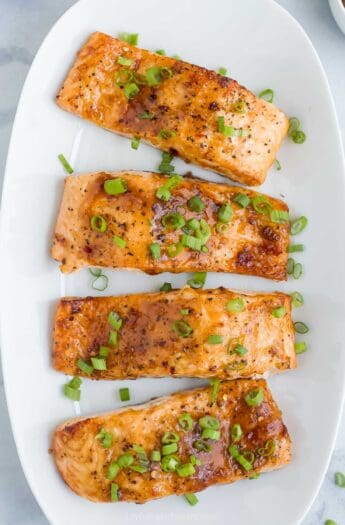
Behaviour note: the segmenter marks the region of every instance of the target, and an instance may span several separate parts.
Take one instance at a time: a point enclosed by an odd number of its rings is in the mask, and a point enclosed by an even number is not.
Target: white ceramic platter
[[[8,404],[17,446],[26,476],[36,497],[51,523],[58,525],[109,523],[130,525],[137,522],[175,525],[194,522],[203,525],[228,521],[242,525],[296,525],[306,512],[316,494],[328,463],[335,437],[343,398],[345,366],[345,279],[344,165],[335,113],[326,79],[319,61],[305,33],[288,14],[271,0],[192,0],[176,1],[146,0],[127,2],[116,0],[82,0],[71,8],[52,29],[42,45],[31,68],[20,100],[9,152],[2,207],[1,242],[1,343]],[[294,312],[295,318],[307,322],[311,329],[306,337],[310,351],[298,358],[298,369],[272,378],[270,384],[293,440],[293,458],[290,467],[263,476],[258,480],[211,488],[201,493],[197,507],[189,507],[183,499],[174,496],[140,506],[129,504],[93,504],[77,496],[61,481],[48,450],[53,429],[59,423],[75,415],[77,407],[60,393],[65,377],[53,371],[50,365],[50,349],[52,318],[57,299],[62,295],[86,295],[92,293],[88,270],[62,278],[57,265],[49,256],[50,239],[63,187],[64,172],[57,160],[58,153],[63,152],[77,172],[96,170],[137,169],[156,169],[160,160],[160,152],[142,144],[138,151],[131,150],[129,139],[117,137],[60,110],[54,103],[54,98],[77,50],[95,29],[116,35],[121,31],[140,32],[140,46],[149,49],[165,48],[168,54],[178,53],[186,60],[211,68],[227,67],[230,75],[255,92],[271,86],[276,94],[275,102],[289,115],[300,117],[308,138],[302,146],[286,140],[279,154],[282,169],[279,173],[272,169],[262,191],[285,198],[290,206],[292,216],[308,215],[309,227],[297,239],[308,247],[298,258],[304,265],[305,273],[300,280],[280,284],[253,277],[209,274],[206,285],[261,290],[302,291],[306,305]],[[165,280],[179,287],[186,282],[186,275],[164,275],[152,277],[137,273],[109,272],[108,294],[157,290]],[[100,383],[84,380],[80,413],[89,414],[120,406],[117,392],[121,382]],[[130,386],[134,403],[197,384],[196,380],[150,379],[123,382],[122,386]],[[193,173],[212,180],[226,182],[224,178],[192,166]],[[177,171],[183,172],[192,167],[176,160]]]

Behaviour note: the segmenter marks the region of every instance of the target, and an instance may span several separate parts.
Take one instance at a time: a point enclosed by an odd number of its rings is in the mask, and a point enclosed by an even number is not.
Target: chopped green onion
[[[134,83],[130,83],[125,85],[123,91],[125,95],[128,99],[134,98],[139,92],[139,87]]]
[[[294,132],[292,138],[295,143],[300,144],[304,143],[306,139],[306,135],[302,130],[298,130]]]
[[[127,192],[127,186],[126,181],[121,178],[117,178],[113,179],[109,179],[104,182],[104,189],[106,193],[110,195],[114,195],[121,194]]]
[[[250,480],[257,479],[259,478],[261,474],[259,473],[255,473],[247,478]]]
[[[189,309],[181,309],[180,311],[181,315],[189,315]]]
[[[133,72],[130,70],[126,69],[118,70],[115,81],[118,86],[123,87],[124,87],[130,83],[133,79]]]
[[[72,167],[70,165],[66,159],[63,154],[59,154],[58,157],[62,165],[67,173],[72,174],[74,171]]]
[[[270,220],[273,222],[280,224],[285,223],[289,221],[289,214],[287,211],[281,210],[271,210],[269,216],[270,214]]]
[[[292,306],[295,307],[299,307],[303,305],[304,303],[304,299],[302,295],[298,292],[294,292],[291,294],[292,302]]]
[[[130,468],[129,469],[136,472],[143,473],[147,472],[148,471],[148,467],[143,465],[132,465],[128,467]]]
[[[295,117],[291,117],[289,120],[289,125],[288,132],[289,136],[292,136],[292,133],[299,129],[300,127],[300,123],[299,119]]]
[[[155,117],[155,115],[146,111],[144,112],[140,114],[139,113],[139,118],[143,120],[147,119],[148,120],[153,120]]]
[[[307,343],[305,342],[298,342],[294,344],[295,349],[295,353],[298,354],[299,354],[303,353],[307,351]]]
[[[291,227],[290,233],[291,235],[295,235],[303,231],[306,227],[308,223],[308,221],[307,217],[303,216],[301,216],[301,217],[292,222]]]
[[[185,221],[181,214],[177,212],[172,212],[174,213],[168,213],[163,216],[161,221],[163,226],[167,228],[168,229],[174,230],[182,228],[185,224]]]
[[[171,257],[175,257],[179,255],[183,250],[184,247],[183,246],[181,243],[178,243],[174,244],[168,245],[167,250],[168,256]]]
[[[120,248],[125,248],[126,246],[126,241],[124,240],[120,237],[115,235],[113,238],[113,242]]]
[[[172,189],[180,183],[182,179],[182,177],[178,175],[174,175],[169,178],[164,185],[157,189],[156,193],[156,197],[162,200],[167,201],[170,199],[171,195],[170,191],[168,190]]]
[[[123,321],[117,312],[113,311],[111,311],[108,315],[108,322],[114,330],[119,331],[123,323]]]
[[[211,235],[211,229],[207,222],[203,219],[200,220],[200,225],[199,229],[196,230],[195,235],[198,239],[200,239],[202,245],[203,245],[207,242]]]
[[[216,226],[216,231],[221,234],[223,234],[227,231],[228,227],[228,224],[224,223],[217,223]]]
[[[202,246],[202,241],[199,239],[193,236],[185,234],[183,234],[181,238],[181,241],[182,245],[190,248],[197,251],[200,251]]]
[[[233,126],[229,125],[225,125],[224,116],[219,116],[217,120],[218,124],[218,131],[224,135],[226,137],[231,137],[235,135],[235,130]]]
[[[237,344],[234,348],[234,352],[240,356],[241,356],[245,355],[248,351],[245,347],[240,344]]]
[[[129,454],[124,454],[120,456],[117,461],[118,465],[122,468],[124,468],[128,467],[133,464],[134,460],[133,456]]]
[[[108,357],[110,350],[111,349],[105,346],[100,346],[99,351],[99,356],[102,357],[106,357],[104,358]]]
[[[233,199],[234,203],[235,202],[243,208],[246,208],[250,203],[250,198],[245,194],[241,193],[237,193]]]
[[[233,442],[238,442],[241,438],[243,434],[242,428],[241,428],[240,424],[236,423],[237,424],[234,424],[231,430],[231,437]]]
[[[250,406],[254,407],[260,405],[263,401],[264,397],[264,393],[261,388],[256,388],[250,391],[249,391],[247,395],[245,396],[245,400],[248,406]]]
[[[244,455],[240,454],[240,453],[237,446],[232,444],[233,445],[230,445],[228,449],[229,453],[231,456],[233,458],[247,471],[251,470],[253,466],[252,463],[247,460]]]
[[[229,300],[226,306],[228,312],[242,312],[245,308],[245,304],[243,299],[241,298],[234,298],[234,299]]]
[[[160,130],[160,131],[158,135],[159,137],[164,139],[168,139],[172,138],[176,136],[176,131],[174,130],[164,129]]]
[[[336,472],[334,477],[336,485],[342,488],[345,488],[345,474],[344,474],[341,472]]]
[[[280,171],[281,169],[281,165],[278,159],[275,159],[275,167],[276,171]]]
[[[261,195],[257,195],[252,198],[252,205],[255,211],[261,214],[264,214],[269,215],[272,209],[272,207],[267,198]]]
[[[304,250],[304,245],[302,244],[297,244],[293,245],[289,245],[288,248],[288,253],[303,252]]]
[[[117,60],[117,63],[123,66],[129,66],[131,65],[133,61],[131,59],[121,56],[119,56]]]
[[[217,441],[220,439],[220,431],[211,429],[209,428],[205,428],[202,433],[201,437],[204,439],[209,439]]]
[[[200,221],[195,218],[191,218],[193,219],[189,219],[186,224],[186,228],[183,230],[187,233],[190,233],[190,231],[196,231],[200,229]]]
[[[208,343],[214,345],[223,343],[223,337],[222,335],[212,334],[213,335],[209,335],[208,339]]]
[[[131,148],[135,150],[137,150],[139,147],[140,142],[140,138],[138,137],[133,137],[131,141]]]
[[[118,490],[119,488],[118,484],[114,483],[111,483],[111,501],[114,502],[119,500]]]
[[[156,192],[156,197],[164,201],[168,201],[170,199],[171,195],[170,191],[165,187],[163,186],[159,188],[158,188]]]
[[[301,334],[305,334],[309,332],[309,329],[307,325],[303,322],[295,322],[294,324],[294,328],[295,332]]]
[[[165,456],[162,458],[161,467],[164,472],[173,472],[175,471],[177,466],[179,463],[179,461],[176,456],[172,455],[173,456]]]
[[[108,344],[112,346],[116,346],[117,344],[118,338],[117,331],[113,330],[112,329],[109,333],[108,342]]]
[[[294,265],[293,274],[293,278],[297,280],[298,279],[300,278],[303,272],[303,268],[301,263],[295,263]]]
[[[272,315],[277,318],[281,318],[285,316],[286,312],[286,309],[283,305],[272,310]]]
[[[70,380],[69,385],[70,387],[75,389],[79,389],[82,383],[82,380],[77,375]]]
[[[184,497],[190,506],[195,506],[198,502],[199,501],[196,495],[192,493],[186,493],[185,495],[184,493]]]
[[[164,444],[176,443],[179,442],[180,438],[180,436],[176,433],[172,431],[169,431],[164,434],[161,441]]]
[[[190,325],[182,320],[178,320],[173,323],[172,327],[174,332],[181,337],[185,338],[189,336],[193,331],[193,330]]]
[[[136,46],[138,43],[138,37],[139,37],[138,33],[134,33],[122,32],[119,35],[119,39],[131,45]]]
[[[268,88],[260,92],[258,96],[259,98],[264,100],[267,102],[272,103],[273,101],[274,96],[274,92],[272,89]]]
[[[165,56],[166,54],[165,50],[163,49],[158,49],[160,50],[156,50],[156,54],[158,54],[162,56]]]
[[[185,463],[187,464],[177,466],[176,470],[177,474],[181,477],[187,477],[192,475],[195,473],[195,469],[193,465],[190,463]]]
[[[120,400],[123,402],[131,400],[130,399],[130,393],[129,388],[125,387],[126,388],[120,388],[119,391]]]
[[[172,290],[172,286],[171,283],[167,282],[166,282],[160,287],[160,291],[164,292],[168,292]]]
[[[107,367],[106,362],[104,358],[92,357],[91,356],[91,361],[93,366],[95,370],[103,371],[107,370]]]
[[[187,284],[194,289],[199,289],[203,288],[204,285],[206,280],[207,274],[207,272],[195,272],[192,278],[187,280]]]
[[[199,422],[200,427],[204,429],[207,428],[217,430],[220,428],[220,424],[218,419],[212,416],[206,415],[199,419],[198,424]]]
[[[105,232],[107,228],[107,224],[105,219],[102,216],[98,215],[93,215],[90,220],[91,228],[95,231],[103,233]]]
[[[103,291],[107,288],[108,284],[108,278],[106,275],[102,274],[100,276],[95,279],[92,283],[92,288],[98,291]]]
[[[160,164],[158,168],[160,172],[165,173],[169,173],[173,172],[175,168],[174,167],[170,162],[174,159],[173,155],[167,152],[162,152],[162,159]]]
[[[187,413],[185,413],[178,417],[178,422],[181,427],[185,432],[192,429],[193,425],[193,420],[191,416]]]
[[[105,448],[109,448],[112,446],[113,436],[112,434],[108,432],[103,428],[101,428],[101,429],[97,435],[96,436],[95,435],[96,439],[100,440],[103,447]]]
[[[291,137],[294,142],[300,144],[304,143],[306,139],[306,135],[303,131],[299,129],[300,127],[300,120],[295,117],[291,117],[289,120],[290,125],[289,126],[288,133],[289,137]]]
[[[120,467],[117,462],[113,461],[108,465],[108,468],[106,478],[111,481],[114,480],[120,470]]]
[[[200,451],[209,452],[211,449],[211,445],[205,441],[200,439],[197,440],[193,442],[193,446],[196,450]]]
[[[257,454],[260,456],[268,457],[274,454],[274,453],[276,446],[274,439],[269,439],[265,442],[264,447],[260,448],[257,450]]]
[[[171,69],[167,67],[163,67],[153,66],[146,70],[145,77],[148,85],[151,86],[156,86],[160,84],[163,80],[170,78],[174,75]]]
[[[213,378],[211,379],[210,380],[210,384],[212,387],[212,389],[210,399],[210,406],[213,406],[217,399],[218,394],[220,386],[220,380],[218,379]]]
[[[229,223],[231,219],[233,211],[231,206],[227,203],[223,203],[221,207],[219,209],[217,213],[218,218],[221,223]]]
[[[218,74],[222,76],[226,76],[227,74],[227,69],[223,67],[220,67],[218,70]]]
[[[231,111],[235,113],[243,114],[246,113],[247,109],[247,105],[246,102],[240,99],[239,100],[233,103],[231,107]]]
[[[295,263],[294,259],[292,258],[288,258],[287,263],[287,272],[289,275],[293,274]]]
[[[177,60],[182,60],[180,56],[176,54],[171,56],[173,57],[172,58],[176,59]]]
[[[177,443],[168,443],[170,444],[163,445],[162,448],[162,455],[165,456],[175,453],[178,449],[178,447]]]
[[[152,243],[149,245],[149,249],[152,256],[155,260],[159,259],[161,255],[161,248],[159,243]]]
[[[92,366],[82,359],[78,359],[77,361],[77,365],[79,369],[83,372],[88,375],[91,375],[94,369],[93,370],[93,366]]]
[[[325,521],[325,525],[337,525],[337,524],[334,520],[328,519]]]
[[[198,196],[194,196],[188,200],[187,203],[188,207],[191,211],[200,212],[204,209],[205,205],[201,198]]]
[[[99,277],[101,275],[102,271],[100,268],[89,268],[89,272],[90,272],[92,276]]]
[[[158,462],[161,460],[161,454],[159,450],[153,450],[150,457],[151,461]]]
[[[73,383],[74,379],[72,379],[69,383],[65,384],[63,390],[65,396],[74,401],[79,401],[81,396],[80,388],[73,385],[76,383]]]

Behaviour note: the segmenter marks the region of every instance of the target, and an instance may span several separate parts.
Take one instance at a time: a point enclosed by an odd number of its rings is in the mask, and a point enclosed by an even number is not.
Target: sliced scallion
[[[107,288],[109,279],[108,278],[106,275],[102,274],[96,278],[92,283],[92,288],[98,291],[103,291]]]
[[[179,336],[185,338],[189,337],[193,331],[193,330],[189,324],[182,320],[178,320],[173,323],[172,328],[175,333]]]
[[[186,493],[185,495],[184,493],[184,497],[190,506],[195,506],[199,501],[197,497],[194,493]]]
[[[104,358],[96,357],[91,357],[91,362],[95,370],[102,371],[103,371],[107,370],[106,360]]]
[[[247,405],[253,407],[258,406],[263,402],[264,398],[264,394],[263,390],[259,388],[256,388],[252,390],[248,392],[249,393],[245,396],[245,400],[247,404]]]
[[[226,306],[228,312],[233,312],[231,313],[238,312],[242,312],[245,308],[245,303],[243,299],[241,298],[236,298],[229,300]]]
[[[220,67],[218,70],[218,74],[222,76],[226,76],[227,74],[227,69],[223,67]]]
[[[193,420],[189,413],[185,413],[180,415],[178,419],[178,422],[181,427],[185,432],[192,429],[193,427]]]
[[[167,282],[164,282],[162,286],[160,287],[160,291],[164,292],[168,292],[172,290],[172,286],[171,283]]]
[[[139,147],[140,142],[140,138],[138,137],[133,137],[131,141],[131,148],[135,150],[137,150]]]
[[[220,386],[220,380],[215,378],[211,378],[213,379],[210,379],[210,384],[212,387],[210,399],[210,406],[213,406],[215,403],[216,402]]]
[[[119,35],[119,39],[131,45],[136,46],[138,43],[139,34],[138,33],[134,33],[122,32]]]
[[[90,222],[91,228],[95,231],[102,233],[104,233],[105,232],[107,228],[107,224],[105,219],[101,216],[99,215],[95,215],[91,217]]]
[[[218,219],[221,223],[229,223],[231,219],[233,211],[231,206],[227,203],[223,203],[220,208],[219,208],[217,213]]]
[[[123,66],[129,66],[131,65],[133,61],[127,57],[119,56],[117,60],[117,63]]]
[[[250,203],[251,202],[249,197],[247,195],[240,192],[238,193],[237,193],[233,199],[234,203],[235,202],[243,208],[246,208]]]
[[[130,399],[130,393],[129,388],[125,387],[126,388],[120,388],[119,391],[120,400],[123,402],[131,400]]]
[[[301,334],[305,334],[309,332],[309,327],[303,322],[297,321],[299,322],[294,322],[294,328],[295,332]]]
[[[118,247],[123,249],[124,248],[126,247],[126,241],[120,237],[115,235],[114,237],[113,235],[113,241]]]
[[[129,83],[125,85],[123,89],[123,92],[128,99],[131,99],[135,97],[139,92],[139,87],[134,83]]]
[[[195,473],[195,469],[193,465],[190,463],[185,463],[187,464],[179,465],[177,466],[176,471],[179,477],[187,477],[192,475]]]
[[[207,342],[212,345],[215,345],[223,343],[223,336],[221,335],[213,334],[208,336],[208,340]]]
[[[77,365],[79,369],[83,372],[88,375],[91,375],[94,369],[93,366],[92,366],[82,359],[80,357],[77,361]]]
[[[267,102],[272,103],[274,98],[274,92],[272,89],[268,88],[259,93],[258,97],[261,99],[265,100]]]
[[[155,260],[159,259],[161,255],[161,248],[159,243],[151,243],[149,246],[149,248],[152,258]]]
[[[290,231],[291,235],[295,235],[303,231],[306,227],[308,223],[308,221],[307,217],[303,216],[300,217],[292,222]]]
[[[194,289],[201,289],[205,285],[207,274],[207,272],[195,272],[192,278],[187,280],[187,284]]]
[[[231,437],[233,442],[239,442],[243,434],[242,428],[241,428],[240,424],[236,423],[237,424],[234,424],[231,430]]]
[[[59,154],[58,157],[62,165],[67,173],[71,174],[75,171],[73,169],[66,159],[63,154]]]
[[[295,244],[293,245],[289,245],[288,248],[288,253],[304,252],[304,245],[302,244]]]
[[[286,312],[286,308],[284,306],[280,306],[272,310],[272,315],[277,318],[281,318],[285,316]]]
[[[120,194],[127,192],[127,185],[125,180],[121,178],[116,178],[112,179],[109,179],[104,182],[104,190],[107,194],[111,195],[115,195]]]
[[[305,342],[296,342],[294,345],[296,355],[297,354],[305,353],[307,350],[307,343]]]
[[[292,306],[295,307],[299,307],[303,305],[304,304],[304,300],[303,295],[296,291],[291,294],[292,302]]]
[[[119,500],[119,496],[118,493],[119,487],[117,483],[111,483],[111,501],[114,502],[118,501]]]

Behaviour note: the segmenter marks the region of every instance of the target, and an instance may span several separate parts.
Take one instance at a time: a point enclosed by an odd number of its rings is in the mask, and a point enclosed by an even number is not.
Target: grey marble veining
[[[0,193],[5,165],[7,148],[16,107],[22,86],[35,53],[44,37],[52,25],[63,12],[75,2],[72,0],[0,0],[0,87],[1,91],[0,104]],[[311,39],[320,57],[327,74],[336,105],[344,143],[345,141],[345,38],[336,25],[331,15],[327,0],[278,0],[302,25]],[[13,440],[6,405],[2,378],[0,373],[0,525],[47,525],[47,521],[32,495],[23,474]],[[345,525],[345,490],[335,486],[333,479],[337,470],[345,472],[345,416],[343,416],[335,448],[328,472],[323,482],[320,492],[302,525],[323,525],[326,519],[333,519],[339,525]]]

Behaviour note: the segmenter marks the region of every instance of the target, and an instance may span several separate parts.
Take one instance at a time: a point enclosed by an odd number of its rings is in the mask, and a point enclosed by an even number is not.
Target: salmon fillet
[[[259,375],[274,371],[282,371],[296,366],[293,325],[291,319],[291,297],[282,293],[238,293],[223,288],[212,290],[197,290],[186,288],[165,293],[151,293],[110,297],[65,298],[60,301],[56,312],[53,343],[53,367],[64,374],[88,376],[94,379],[119,379],[143,377],[181,376],[229,379]],[[107,347],[106,370],[95,370],[89,374],[80,369],[77,363],[80,358],[90,364],[90,358],[98,356],[100,347]],[[122,321],[114,344],[110,344],[113,331],[111,321],[114,314]],[[243,312],[228,312],[227,305],[235,300],[243,301]],[[283,307],[285,312],[284,317],[278,318],[272,314]]]
[[[57,97],[57,104],[62,108],[107,129],[126,136],[135,136],[165,151],[170,151],[188,161],[217,172],[246,185],[258,185],[262,184],[288,129],[288,118],[272,104],[260,99],[233,80],[201,67],[135,47],[103,33],[93,33],[80,51]],[[224,117],[224,122],[231,136],[225,136],[219,130],[218,117]],[[126,85],[136,86],[132,99],[126,96]],[[124,59],[130,65],[121,65]],[[158,78],[161,70],[163,78]]]
[[[193,178],[171,177],[150,173],[124,171],[113,173],[97,173],[66,177],[64,193],[53,240],[52,255],[61,265],[61,272],[71,272],[86,266],[139,269],[151,274],[165,272],[213,271],[255,275],[277,280],[285,280],[290,228],[288,218],[279,223],[272,214],[281,213],[288,217],[288,207],[284,202],[241,188],[201,181]],[[108,183],[112,184],[115,178],[125,192],[113,195],[108,194],[104,189]],[[237,203],[238,194],[247,200],[247,208]],[[191,203],[201,205],[193,212]],[[225,211],[231,215],[224,218],[221,211]],[[153,246],[159,253],[152,253]],[[192,218],[196,226],[189,222]],[[172,224],[178,218],[178,224]]]
[[[142,503],[173,494],[194,493],[214,484],[229,483],[266,471],[279,468],[290,462],[291,442],[279,410],[264,380],[238,380],[221,383],[216,402],[210,407],[211,388],[207,387],[189,391],[179,392],[140,406],[130,407],[93,417],[77,418],[62,424],[56,429],[53,439],[53,453],[58,470],[69,487],[79,495],[95,502],[106,502],[111,500],[111,483],[116,483],[115,490],[119,501]],[[177,449],[168,459],[161,462],[150,460],[152,451],[164,451],[161,442],[169,440],[164,436],[167,432],[176,434],[169,441],[177,441]],[[122,467],[114,477],[110,473],[115,463],[123,464],[124,460],[120,458],[123,454],[132,456],[132,464],[128,467]],[[220,430],[218,436],[202,437],[206,423]],[[258,406],[247,406],[248,397],[262,396],[263,400]],[[187,413],[189,421],[182,429],[179,420],[180,416]],[[102,438],[106,433],[110,434],[109,448],[104,448]],[[177,466],[175,471],[165,472],[173,455],[172,464]],[[142,466],[141,473],[132,469],[137,465]],[[187,469],[191,475],[183,477]],[[195,467],[186,466],[196,461]],[[241,458],[247,458],[243,467]],[[227,449],[232,444],[231,454]]]

